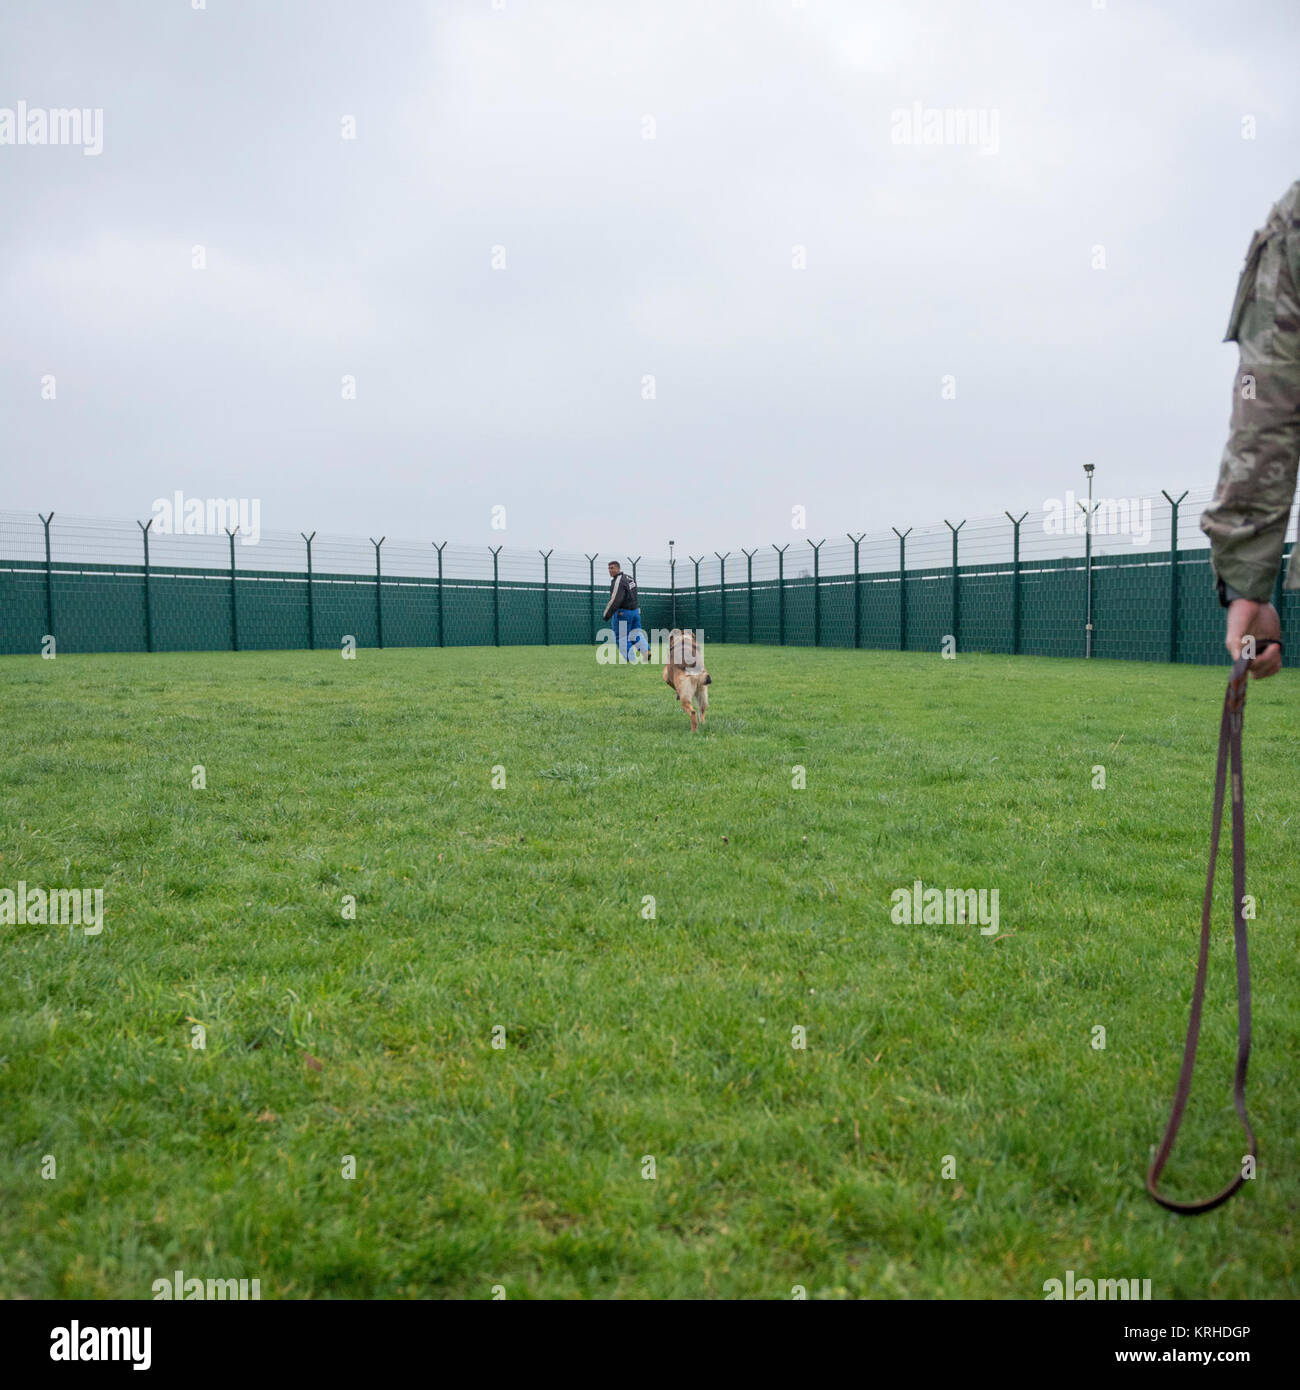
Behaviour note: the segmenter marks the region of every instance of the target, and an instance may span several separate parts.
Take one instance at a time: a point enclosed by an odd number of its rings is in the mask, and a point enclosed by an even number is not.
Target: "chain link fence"
[[[337,648],[349,636],[360,646],[579,644],[597,641],[608,591],[607,562],[615,558],[638,579],[645,628],[694,627],[711,642],[1038,654],[1214,663],[1223,659],[1221,611],[1213,591],[1208,546],[1196,522],[1211,490],[1150,498],[1085,500],[1069,494],[1033,512],[823,537],[795,531],[786,543],[675,557],[612,556],[390,539],[265,532],[252,544],[237,532],[162,533],[151,523],[0,511],[0,653],[35,653],[53,636],[59,652]],[[1275,599],[1288,637],[1299,605],[1279,578]]]

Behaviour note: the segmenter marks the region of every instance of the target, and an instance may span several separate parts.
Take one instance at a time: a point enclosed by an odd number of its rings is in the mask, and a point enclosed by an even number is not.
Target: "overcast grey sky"
[[[1,508],[144,518],[160,495],[261,498],[263,527],[654,555],[784,541],[798,504],[814,537],[1037,508],[1097,466],[1098,493],[1114,496],[1212,484],[1225,434],[1234,351],[1220,342],[1249,235],[1300,170],[1300,6],[1285,0],[810,0],[460,0],[431,4],[192,0],[5,0],[0,16],[0,107],[103,109],[102,150],[0,143],[0,407],[4,422]],[[903,144],[897,113],[915,107],[983,112],[977,143]]]

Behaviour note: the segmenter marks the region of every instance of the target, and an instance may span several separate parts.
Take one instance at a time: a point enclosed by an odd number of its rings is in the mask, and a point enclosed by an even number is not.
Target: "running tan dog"
[[[672,687],[683,707],[689,715],[693,733],[705,721],[708,705],[708,686],[711,682],[711,678],[704,666],[696,637],[693,632],[673,628],[668,638],[668,659],[664,669],[664,681]],[[692,702],[693,698],[699,704],[698,719],[696,709]]]

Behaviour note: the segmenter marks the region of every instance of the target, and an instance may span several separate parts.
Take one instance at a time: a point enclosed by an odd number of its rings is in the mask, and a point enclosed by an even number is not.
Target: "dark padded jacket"
[[[639,601],[636,583],[630,575],[620,572],[611,585],[610,597],[603,614],[603,618],[608,620],[616,610],[635,609],[639,607]]]

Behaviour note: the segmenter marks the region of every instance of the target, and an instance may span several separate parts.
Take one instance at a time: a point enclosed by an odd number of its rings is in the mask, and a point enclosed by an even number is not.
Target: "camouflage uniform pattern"
[[[1201,528],[1211,537],[1213,566],[1223,600],[1239,596],[1262,602],[1270,599],[1280,563],[1300,459],[1300,181],[1296,182],[1272,209],[1267,222],[1252,238],[1224,340],[1238,342],[1241,360],[1234,385],[1230,431],[1214,498],[1201,517]],[[1285,588],[1300,588],[1299,546],[1290,562]]]

